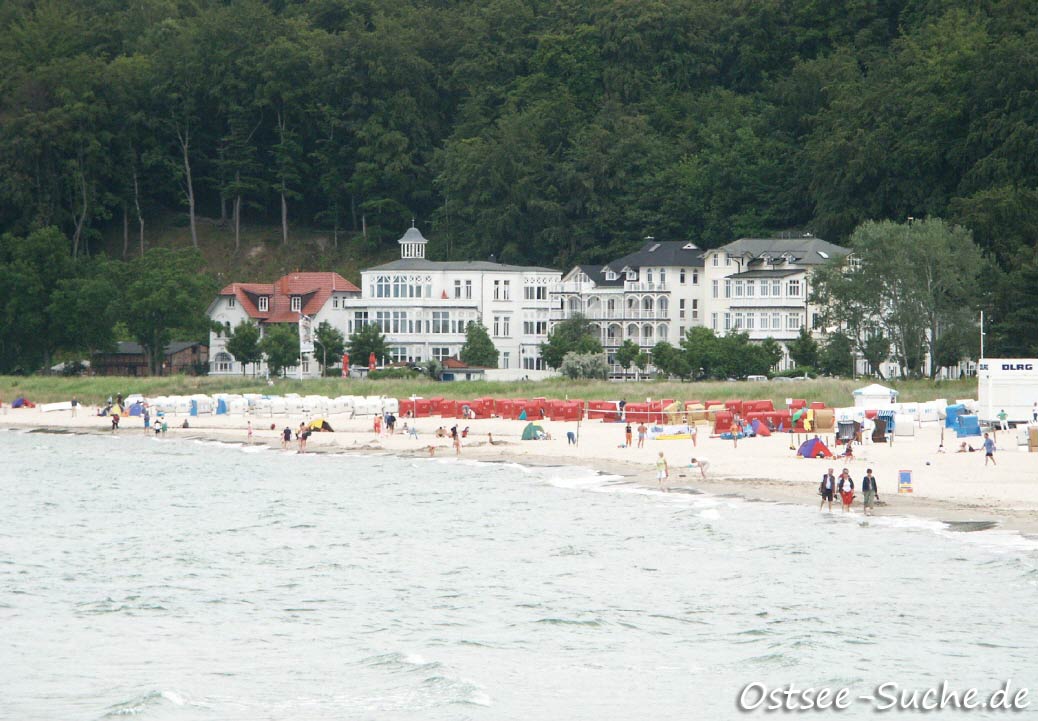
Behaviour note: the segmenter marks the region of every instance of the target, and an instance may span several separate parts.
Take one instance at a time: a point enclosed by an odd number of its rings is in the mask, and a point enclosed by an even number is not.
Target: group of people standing
[[[834,468],[829,468],[822,478],[818,491],[821,497],[820,512],[828,502],[828,508],[831,513],[833,498],[838,496],[844,513],[849,511],[855,497],[855,485],[848,468],[844,468],[838,478],[834,473]],[[863,495],[863,508],[865,516],[872,515],[875,504],[879,499],[877,481],[871,468],[867,468],[866,474],[861,483],[861,491]]]

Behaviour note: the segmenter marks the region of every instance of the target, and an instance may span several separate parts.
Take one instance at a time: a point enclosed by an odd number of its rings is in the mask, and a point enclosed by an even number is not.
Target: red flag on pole
[[[342,368],[341,377],[346,378],[349,376],[349,354],[344,352],[342,358]]]

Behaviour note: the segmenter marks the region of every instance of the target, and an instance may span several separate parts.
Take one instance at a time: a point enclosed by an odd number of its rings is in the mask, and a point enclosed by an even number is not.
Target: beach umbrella
[[[350,359],[348,353],[344,352],[342,358],[342,369],[341,376],[344,378],[348,377],[349,373],[349,363]]]
[[[376,369],[377,361],[374,352],[370,352],[368,363],[369,371],[373,371]]]

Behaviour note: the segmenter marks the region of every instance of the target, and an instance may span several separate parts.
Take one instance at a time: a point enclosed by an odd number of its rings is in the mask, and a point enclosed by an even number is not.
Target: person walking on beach
[[[627,423],[625,429],[625,447],[629,449],[632,445],[632,428],[630,424],[631,423]]]
[[[457,430],[456,425],[452,430],[453,445],[455,449],[456,457],[460,457],[461,451],[461,437]]]
[[[999,430],[1008,431],[1008,422],[1007,424],[1008,415],[1004,409],[1001,409],[997,416],[999,423]]]
[[[643,448],[646,438],[647,428],[643,421],[637,428],[638,434],[638,449]]]
[[[656,460],[657,478],[659,486],[662,490],[669,491],[669,488],[665,487],[664,482],[669,476],[669,469],[663,451],[660,451]]]
[[[738,437],[740,430],[739,426],[734,418],[729,430],[732,437],[733,443],[733,447],[737,448]]]
[[[987,466],[989,459],[993,465],[997,465],[994,458],[994,453],[996,449],[994,442],[990,437],[988,433],[984,433],[983,447],[985,452],[985,467]]]
[[[79,403],[77,397],[73,396],[71,400],[71,417],[74,418],[77,416],[77,411]]]
[[[822,499],[820,506],[820,512],[824,506],[828,501],[828,509],[830,513],[834,494],[836,487],[836,480],[833,474],[833,468],[829,468],[826,474],[824,474],[819,487],[819,493]]]
[[[376,414],[374,418],[373,425],[373,429],[376,436],[380,436],[382,428],[382,417],[380,414]]]
[[[843,513],[849,512],[854,498],[854,483],[847,468],[844,468],[838,481],[837,490],[840,496]]]
[[[863,507],[864,515],[868,516],[873,514],[872,512],[876,501],[879,500],[877,483],[871,468],[867,469],[866,475],[863,479],[861,488],[863,492]]]
[[[250,420],[247,427],[247,437],[249,445],[253,444],[253,426]]]
[[[143,427],[146,435],[150,429],[150,413],[149,408],[145,407],[142,414],[143,422]]]
[[[117,431],[119,426],[120,418],[119,413],[113,412],[111,415],[111,430],[113,433]]]
[[[281,446],[283,450],[287,449],[289,444],[291,440],[292,432],[290,427],[286,426],[283,430],[282,435],[282,441]]]
[[[695,422],[688,425],[689,433],[694,449],[697,445],[697,437],[698,431]]]

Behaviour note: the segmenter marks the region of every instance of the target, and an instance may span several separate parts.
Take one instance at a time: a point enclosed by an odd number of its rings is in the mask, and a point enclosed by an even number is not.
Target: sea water
[[[293,453],[172,438],[81,436],[2,432],[0,477],[0,718],[13,720],[174,719],[483,719],[548,720],[719,719],[740,717],[735,700],[747,683],[843,688],[865,695],[884,681],[921,690],[947,680],[952,687],[993,691],[1009,679],[1038,693],[1038,555],[1032,542],[1005,532],[955,533],[936,522],[821,514],[815,509],[677,492],[662,494],[579,468],[535,468],[461,460]],[[860,701],[841,715],[872,716],[870,705]]]

